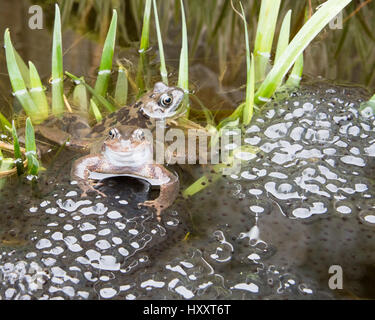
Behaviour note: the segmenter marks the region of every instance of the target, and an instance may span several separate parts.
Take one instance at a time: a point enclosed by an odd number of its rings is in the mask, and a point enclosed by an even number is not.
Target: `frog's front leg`
[[[89,179],[90,173],[91,171],[95,171],[101,166],[103,161],[101,157],[96,155],[87,155],[89,156],[82,157],[76,160],[73,164],[71,172],[71,176],[72,180],[75,180],[83,192],[81,196],[83,197],[87,196],[87,191],[93,191],[106,198],[106,195],[100,191],[94,188],[94,182]]]
[[[162,166],[163,165],[154,164],[152,165],[148,165],[144,170],[145,174],[145,178],[156,179],[160,181],[160,192],[159,197],[154,200],[151,200],[138,204],[144,206],[152,207],[156,209],[157,219],[159,222],[161,219],[161,212],[165,209],[172,205],[175,199],[177,198],[179,190],[179,181],[177,176]]]

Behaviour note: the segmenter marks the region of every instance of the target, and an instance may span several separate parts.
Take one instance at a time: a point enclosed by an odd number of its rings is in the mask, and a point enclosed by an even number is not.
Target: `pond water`
[[[0,269],[3,276],[0,293],[3,298],[110,298],[143,299],[179,298],[218,299],[314,299],[373,297],[375,237],[374,166],[375,116],[358,112],[359,104],[367,98],[362,89],[333,86],[322,83],[303,87],[291,96],[265,108],[243,135],[243,143],[259,147],[257,156],[243,162],[240,173],[219,180],[191,199],[179,199],[167,211],[159,224],[146,209],[138,209],[136,203],[155,196],[148,185],[131,178],[118,178],[107,181],[101,190],[111,196],[80,198],[80,190],[70,182],[69,173],[72,161],[77,155],[67,152],[52,164],[34,188],[34,195],[30,195],[31,185],[15,181],[1,192],[2,200]],[[336,264],[343,268],[345,289],[338,292],[328,289],[329,267]],[[204,174],[201,168],[195,168],[197,174]],[[184,186],[184,174],[179,176]]]
[[[243,153],[241,170],[238,174],[222,177],[192,198],[185,199],[181,196],[164,212],[162,222],[158,222],[150,210],[137,208],[137,204],[158,195],[147,183],[127,177],[107,179],[100,190],[107,194],[107,199],[94,195],[82,199],[80,189],[70,179],[71,163],[81,155],[65,149],[58,153],[56,148],[42,160],[47,169],[35,183],[23,178],[11,177],[0,193],[1,204],[0,225],[0,299],[308,299],[375,298],[375,188],[375,118],[373,114],[359,111],[360,104],[371,96],[361,87],[339,86],[321,81],[303,84],[300,89],[269,103],[252,121],[241,137],[242,144],[258,148],[256,155]],[[222,110],[224,114],[235,107],[243,97],[243,89],[229,90],[224,94],[218,80],[217,71],[196,59],[190,67],[192,83],[202,101],[214,111]],[[65,68],[78,74],[93,75],[102,47],[85,38],[64,57]],[[41,57],[40,49],[50,40],[50,33],[45,29],[29,44],[26,39],[33,33],[25,28],[24,40],[15,32],[14,43],[21,43],[28,57],[42,62],[50,59],[49,55]],[[210,167],[191,166],[190,170],[174,167],[180,178],[181,191],[202,174],[210,174]],[[340,266],[343,271],[344,290],[329,289],[330,266]],[[73,43],[82,36],[68,29],[64,36],[65,43]],[[2,77],[0,92],[10,92],[9,79]],[[240,73],[231,88],[238,88],[246,74]],[[48,78],[49,65],[39,64],[43,77]],[[130,59],[135,49],[116,52]],[[170,56],[176,55],[178,46],[173,43],[169,46]],[[11,100],[9,95],[2,98],[7,104]],[[26,10],[27,3],[16,2]],[[7,26],[13,27],[9,17]],[[16,11],[8,9],[11,16]]]

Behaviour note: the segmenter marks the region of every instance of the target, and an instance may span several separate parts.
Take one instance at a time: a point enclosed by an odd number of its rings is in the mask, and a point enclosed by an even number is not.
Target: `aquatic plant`
[[[0,177],[11,175],[15,173],[19,175],[23,174],[25,172],[32,176],[37,176],[39,171],[41,168],[38,158],[37,153],[34,130],[29,116],[26,120],[25,135],[25,148],[21,148],[14,120],[12,121],[12,125],[7,126],[7,130],[11,135],[13,140],[13,144],[4,141],[0,141]],[[10,157],[4,158],[1,150],[4,150],[9,153],[13,153],[13,158]],[[3,186],[3,181],[1,181],[0,186]]]
[[[4,157],[3,154],[2,150],[5,150],[12,151],[11,145],[7,144],[4,143],[0,141],[0,189],[4,186],[5,182],[6,181],[2,178],[4,177],[14,173],[15,171],[11,169],[14,167],[14,159],[9,157]]]
[[[347,5],[352,1],[350,0],[329,0],[324,3],[321,6],[318,10],[302,27],[295,36],[276,62],[266,77],[257,91],[255,97],[255,102],[258,104],[264,104],[271,97],[286,74],[302,53],[309,44],[322,29]]]
[[[63,64],[62,45],[61,26],[61,22],[59,6],[56,3],[55,8],[55,16],[53,34],[52,57],[52,81],[51,79],[52,87],[52,113],[56,116],[61,116],[64,112],[64,100],[63,96],[64,94],[63,79],[64,81],[63,72]]]
[[[267,67],[271,56],[271,52],[272,46],[276,25],[278,15],[280,7],[281,0],[262,0],[261,3],[257,29],[254,47],[254,52],[256,75],[256,82],[263,81],[266,74]]]
[[[189,116],[189,111],[188,96],[186,95],[189,91],[189,79],[188,72],[189,74],[188,68],[189,64],[188,53],[188,48],[187,31],[185,13],[183,0],[180,0],[181,7],[182,27],[182,44],[179,63],[178,86],[184,90],[185,94],[185,99],[183,102],[186,108],[186,118],[190,117]]]
[[[243,7],[240,1],[245,32],[246,54],[247,80],[246,85],[246,96],[244,105],[243,110],[243,121],[244,125],[248,125],[252,118],[254,110],[254,100],[255,82],[256,80],[255,75],[256,75],[255,71],[255,67],[256,61],[253,54],[250,59],[250,48],[247,28],[247,24]]]
[[[366,109],[366,108],[370,108],[372,113],[375,114],[375,95],[373,95],[369,100],[362,103],[360,107],[361,112],[362,111]]]
[[[37,123],[43,121],[48,115],[45,110],[39,110],[35,102],[31,96],[21,72],[18,64],[16,58],[15,50],[13,46],[10,38],[10,34],[8,29],[6,29],[4,36],[5,49],[8,72],[14,95],[19,101],[27,114]]]
[[[8,72],[14,93],[20,102],[26,113],[34,123],[41,123],[48,117],[49,107],[46,95],[38,73],[34,64],[29,61],[29,69],[14,48],[11,41],[8,28],[4,35],[4,41],[6,45],[6,56]],[[109,112],[113,112],[116,108],[109,102],[105,98],[107,91],[112,67],[117,25],[117,14],[114,10],[112,19],[104,45],[97,79],[95,85],[94,92],[89,90],[93,97],[90,101],[90,106],[96,120],[100,121],[102,117],[99,107],[100,105],[106,108]],[[69,109],[69,103],[64,94],[63,80],[64,79],[62,47],[61,32],[61,23],[59,6],[55,4],[55,19],[53,31],[52,60],[52,76],[51,80],[52,96],[51,111],[53,115],[58,116],[62,115],[66,110],[65,103]],[[87,96],[85,84],[83,84],[74,89],[73,100],[78,102],[81,112],[87,112]],[[120,76],[119,80],[121,84],[118,90],[124,88],[124,78]],[[120,103],[124,102],[124,94]]]
[[[30,76],[29,74],[30,84],[30,94],[38,110],[38,111],[42,113],[42,118],[44,119],[48,116],[48,112],[49,108],[47,98],[37,70],[34,64],[30,61],[29,62],[29,68]]]
[[[74,80],[77,85],[81,84],[91,93],[93,97],[99,101],[99,103],[106,107],[109,110],[113,109],[114,111],[114,106],[104,97],[96,92],[95,89],[86,83],[83,77],[80,78],[74,75],[67,71],[64,73],[71,78],[73,80]]]
[[[4,35],[4,40],[6,51],[6,59],[8,72],[14,94],[27,114],[31,118],[34,123],[41,123],[48,117],[49,109],[46,95],[37,70],[34,64],[29,61],[29,69],[14,48],[10,38],[10,33],[7,28]],[[51,81],[52,87],[52,113],[57,116],[61,115],[64,111],[63,84],[63,68],[62,55],[61,32],[60,12],[58,6],[56,5],[54,30],[53,35],[52,60],[52,77]]]
[[[96,94],[104,97],[106,96],[110,78],[115,45],[117,24],[117,14],[116,10],[113,10],[112,20],[108,31],[106,39],[104,43],[102,55],[99,70],[94,89]],[[92,111],[97,122],[102,121],[102,116],[98,107],[100,101],[94,97],[90,101],[90,107]],[[105,103],[103,106],[107,108],[110,113],[116,110],[111,104]]]
[[[270,59],[273,43],[277,19],[281,5],[281,1],[262,0],[260,7],[253,55],[250,49],[248,26],[245,15],[245,9],[240,2],[241,13],[237,12],[242,21],[245,38],[246,58],[246,92],[245,99],[231,115],[218,124],[217,131],[227,126],[237,125],[242,122],[245,126],[249,124],[255,110],[270,99],[275,92],[283,85],[283,80],[289,70],[294,66],[285,85],[289,87],[299,86],[303,68],[303,51],[312,40],[336,14],[342,10],[350,1],[327,0],[321,7],[303,26],[289,44],[292,11],[288,11],[284,18],[278,40],[273,67],[267,72],[271,64]],[[117,82],[113,98],[107,99],[107,93],[111,70],[116,37],[117,17],[117,12],[113,9],[111,21],[104,45],[98,76],[93,89],[82,77],[78,77],[68,72],[64,72],[77,83],[73,95],[73,99],[82,111],[87,110],[87,91],[91,94],[90,109],[98,122],[103,118],[99,107],[103,106],[109,112],[115,111],[115,106],[108,100],[112,100],[117,106],[126,103],[128,92],[128,81],[132,82],[126,69],[119,63]],[[146,53],[149,48],[151,11],[154,11],[155,23],[160,59],[160,75],[164,81],[168,82],[163,46],[162,33],[163,27],[159,23],[157,0],[146,0],[143,12],[143,21],[139,52],[140,56],[136,79],[138,95],[142,94],[147,87],[148,78]],[[46,98],[35,67],[31,62],[28,73],[26,67],[17,56],[15,50],[10,50],[9,56],[13,62],[13,73],[19,81],[14,81],[17,85],[21,84],[15,92],[24,90],[30,82],[34,93],[28,96],[22,97],[26,112],[35,113],[33,107],[36,100],[46,110]],[[54,31],[52,70],[52,112],[57,115],[61,114],[64,99],[63,92],[62,55],[60,11],[56,4]],[[189,89],[189,51],[187,37],[187,22],[185,16],[184,2],[180,0],[182,28],[182,45],[179,64],[178,84],[187,94]],[[216,36],[220,27],[225,21],[227,6],[223,5],[220,14],[217,18],[211,13],[208,6],[204,5],[201,11],[206,17],[213,34],[211,40]],[[210,122],[207,129],[212,128],[214,124],[214,118],[208,113],[208,109],[203,106],[203,113]],[[193,11],[198,9],[193,5],[189,9]],[[195,37],[193,47],[197,42],[198,37]],[[256,10],[255,4],[251,10]],[[12,48],[9,36],[9,46]],[[186,118],[190,115],[187,111]],[[231,18],[235,22],[233,14]]]
[[[115,102],[118,106],[123,106],[126,104],[128,96],[128,73],[126,69],[122,64],[118,62],[118,75],[116,83],[114,98]]]
[[[146,0],[144,11],[142,31],[140,43],[138,68],[136,81],[138,89],[138,97],[144,93],[145,89],[145,78],[147,74],[146,61],[146,52],[149,47],[150,24],[151,14],[151,4],[152,4],[151,0]]]
[[[314,45],[309,48],[307,53],[310,59],[306,60],[305,68],[309,73],[322,76],[328,79],[349,79],[373,88],[375,81],[375,77],[372,71],[375,65],[375,57],[373,50],[375,39],[374,22],[374,2],[370,0],[360,2],[352,1],[344,11],[338,22],[342,22],[342,29],[338,24],[339,29],[331,31],[327,30],[318,36]],[[237,40],[243,36],[243,28],[241,18],[232,11],[229,0],[204,1],[200,0],[190,0],[185,2],[187,17],[187,28],[189,32],[189,58],[193,59],[198,57],[208,63],[217,58],[217,70],[220,83],[224,85],[233,83],[246,57],[241,53],[245,43]],[[88,30],[90,38],[104,39],[113,9],[118,11],[118,40],[122,46],[128,46],[139,39],[141,33],[145,0],[114,1],[59,0],[62,13],[62,24],[67,24],[86,33]],[[312,13],[315,7],[324,1],[318,0],[306,1],[282,0],[280,6],[279,15],[284,16],[290,8],[293,8],[291,35],[295,34],[304,22],[305,12]],[[156,1],[159,15],[161,33],[165,35],[171,24],[180,23],[180,1]],[[262,1],[256,0],[245,0],[243,4],[249,27],[249,39],[255,39],[257,31],[258,17]],[[323,68],[328,61],[338,61],[334,68]],[[358,65],[364,66],[358,74]],[[358,52],[354,55],[349,53]]]
[[[153,6],[155,21],[155,26],[157,34],[157,38],[159,51],[160,63],[160,74],[163,82],[167,85],[168,85],[168,74],[166,66],[164,53],[163,42],[160,27],[156,2],[156,0],[153,0]]]
[[[301,78],[303,67],[303,51],[315,37],[345,6],[351,2],[351,0],[328,0],[318,10],[303,26],[288,45],[290,30],[290,13],[285,16],[280,33],[276,54],[275,62],[271,70],[266,75],[266,66],[270,63],[269,59],[272,46],[275,21],[277,17],[280,3],[266,0],[262,2],[259,19],[258,29],[267,29],[257,31],[257,36],[254,49],[255,53],[255,83],[265,77],[265,78],[260,84],[255,94],[253,103],[259,107],[268,101],[280,86],[285,76],[291,67],[295,64],[287,85],[294,86],[298,85]],[[246,41],[247,71],[247,89],[246,98],[250,97],[251,88],[248,87],[253,85],[250,80],[249,53],[248,44]],[[244,105],[240,105],[233,113],[231,119],[239,118]],[[244,13],[239,13],[243,18],[246,24]],[[248,42],[246,25],[246,30],[245,35]],[[268,31],[268,25],[272,26]],[[246,124],[250,123],[246,118]]]

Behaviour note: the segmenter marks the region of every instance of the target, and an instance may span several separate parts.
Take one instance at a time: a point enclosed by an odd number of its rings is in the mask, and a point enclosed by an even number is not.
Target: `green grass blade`
[[[224,1],[224,2],[221,9],[219,17],[218,17],[214,27],[213,30],[210,35],[211,41],[216,35],[220,27],[223,23],[223,20],[225,23],[225,17],[228,11],[227,9],[228,9],[230,2],[231,1]]]
[[[285,50],[287,47],[289,43],[290,34],[291,20],[291,16],[292,10],[288,10],[288,11],[283,20],[279,35],[274,62],[276,63],[279,59],[281,55]]]
[[[64,92],[63,85],[63,62],[62,47],[61,26],[61,22],[59,6],[56,3],[55,8],[55,17],[53,35],[52,60],[52,113],[56,116],[61,115],[64,111],[64,101],[63,96]]]
[[[243,108],[243,122],[246,126],[250,123],[253,113],[254,104],[254,100],[255,72],[254,67],[255,69],[254,57],[250,60],[250,50],[249,39],[248,35],[247,24],[244,10],[241,1],[240,3],[242,14],[242,18],[244,26],[245,35],[246,53],[247,78],[246,89],[246,95],[245,104]]]
[[[152,3],[151,0],[146,0],[144,9],[143,22],[142,30],[140,47],[139,52],[140,56],[138,64],[138,68],[137,72],[136,81],[139,91],[137,97],[139,97],[145,90],[145,78],[147,70],[146,52],[149,47],[150,20],[151,18],[151,7]]]
[[[375,95],[374,95],[369,99],[371,100],[366,101],[361,103],[360,107],[360,111],[362,111],[367,108],[371,108],[372,113],[375,114]]]
[[[136,83],[138,90],[137,98],[138,98],[146,91],[145,87],[146,87],[145,83],[145,79],[147,71],[146,65],[147,65],[146,57],[144,53],[140,53],[140,55],[137,68]]]
[[[128,93],[128,83],[127,70],[121,65],[120,64],[118,71],[118,76],[116,84],[115,93],[115,101],[119,106],[123,106],[126,105]]]
[[[72,12],[72,8],[74,0],[65,0],[62,4],[62,25],[64,26],[69,20],[70,16]],[[79,2],[83,2],[85,1],[81,1]]]
[[[139,51],[141,54],[145,52],[149,47],[149,38],[150,26],[151,6],[151,0],[146,0],[144,12],[143,21],[142,33],[141,38],[141,42]]]
[[[228,169],[228,165],[233,166],[239,160],[236,157],[236,153],[241,151],[248,152],[255,154],[258,153],[259,150],[260,149],[248,146],[243,146],[235,149],[232,153],[228,158],[226,163],[220,163],[212,166],[211,173],[205,175],[201,177],[188,187],[182,192],[182,196],[186,198],[192,196],[197,193],[201,191],[222,177],[225,169]]]
[[[85,113],[88,111],[88,100],[86,87],[81,83],[79,83],[79,84],[75,86],[73,93],[73,103],[77,106],[79,107],[80,112]]]
[[[188,64],[188,44],[187,31],[185,13],[184,7],[183,0],[180,0],[181,6],[182,28],[182,46],[180,55],[179,68],[178,82],[178,86],[184,90],[185,94],[184,102],[187,108],[186,117],[188,117],[189,111],[188,99],[189,87],[189,82],[188,71],[189,73]]]
[[[24,169],[23,165],[21,149],[20,148],[19,141],[15,125],[14,120],[12,122],[12,132],[14,147],[14,154],[15,162],[17,169],[17,174],[20,175],[23,173]]]
[[[34,130],[31,122],[30,118],[26,119],[25,141],[26,156],[28,160],[28,166],[27,170],[29,174],[36,175],[38,174],[39,168],[40,167],[39,162],[37,159],[36,147]]]
[[[78,84],[82,83],[89,92],[109,111],[112,112],[116,110],[116,108],[102,96],[96,93],[94,89],[85,82],[83,78],[79,78],[72,74],[66,71],[65,74],[69,76],[72,79]]]
[[[5,29],[4,38],[6,57],[7,67],[10,80],[14,94],[20,102],[22,106],[25,111],[33,120],[33,121],[40,122],[39,112],[37,107],[33,101],[28,91],[20,70],[16,61],[15,52],[10,37],[9,29]]]
[[[153,5],[155,21],[157,35],[159,51],[160,61],[160,72],[162,80],[167,86],[168,84],[168,75],[166,67],[164,52],[163,43],[161,34],[159,21],[157,9],[156,0],[153,0]]]
[[[318,10],[306,23],[299,31],[293,39],[270,71],[258,90],[256,94],[255,101],[256,104],[261,104],[269,100],[281,82],[284,76],[309,44],[322,29],[347,5],[352,1],[350,0],[327,0]]]
[[[92,112],[94,116],[97,123],[101,122],[103,118],[99,109],[96,103],[93,99],[90,99],[90,109]]]
[[[2,129],[9,130],[7,131],[11,130],[12,126],[5,116],[0,112],[0,121],[2,128]]]
[[[26,152],[34,153],[36,156],[36,147],[34,130],[31,122],[30,118],[27,118],[26,120],[25,139],[25,146]]]
[[[41,169],[40,164],[35,155],[33,155],[29,157],[28,162],[28,173],[31,175],[37,176],[40,169]],[[29,164],[31,161],[31,165]]]
[[[96,93],[104,97],[106,95],[110,78],[111,71],[115,45],[116,38],[117,20],[117,14],[116,10],[113,10],[113,15],[104,45],[101,60],[100,66],[97,79],[95,85],[94,90],[95,88]]]
[[[269,62],[277,19],[279,11],[280,5],[281,0],[262,0],[261,5],[254,48],[255,62],[256,78],[256,82],[263,80],[266,74],[267,68]]]
[[[212,169],[216,172],[209,175],[205,175],[201,177],[184,190],[183,189],[182,195],[184,198],[188,198],[201,191],[211,184],[214,183],[222,177],[220,173],[222,169],[227,166],[224,164],[218,164],[212,167]]]
[[[14,160],[11,158],[3,158],[1,162],[0,168],[0,172],[11,170],[14,166]],[[3,178],[1,179],[0,180],[0,190],[3,186],[4,178]]]
[[[303,67],[304,63],[303,54],[302,52],[301,54],[297,59],[292,70],[286,83],[286,86],[292,88],[299,87],[299,85],[302,79]]]
[[[30,83],[29,70],[27,66],[20,55],[19,55],[17,51],[13,48],[15,56],[19,69],[27,87],[30,88]]]
[[[0,172],[11,170],[14,166],[14,160],[11,158],[6,158],[1,161],[0,170]],[[1,178],[0,181],[0,188],[1,190],[4,186],[6,182],[6,178]]]
[[[29,60],[30,80],[30,94],[34,102],[38,108],[41,120],[45,120],[48,116],[48,114],[49,108],[46,96],[38,73],[34,64],[30,61]]]
[[[244,125],[248,125],[250,123],[253,116],[254,110],[255,85],[255,63],[253,53],[251,56],[251,64],[250,62],[250,58],[247,59],[250,66],[247,66],[247,76],[246,95],[246,99],[243,111],[243,121]]]

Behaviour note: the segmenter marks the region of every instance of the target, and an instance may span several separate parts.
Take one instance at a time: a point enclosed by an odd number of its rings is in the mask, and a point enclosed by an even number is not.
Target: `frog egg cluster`
[[[9,250],[0,252],[0,266],[1,280],[0,297],[7,299],[63,299],[98,298],[98,293],[101,298],[109,298],[121,293],[121,279],[127,279],[127,275],[147,265],[149,261],[147,251],[167,237],[167,229],[156,222],[151,212],[139,209],[137,215],[129,215],[128,201],[117,196],[112,206],[103,199],[89,200],[80,200],[77,191],[70,191],[64,195],[56,193],[52,199],[42,201],[38,206],[34,206],[29,209],[29,214],[43,217],[39,223],[35,223],[31,232],[31,242],[25,250]],[[166,216],[167,227],[171,232],[178,224],[178,215],[174,213]]]
[[[259,288],[258,297],[277,297],[281,294],[296,298],[310,296],[332,297],[327,287],[330,265],[340,264],[350,281],[345,284],[351,293],[365,296],[366,285],[359,280],[371,276],[372,266],[375,262],[374,224],[375,206],[374,174],[375,118],[372,113],[360,113],[359,107],[364,98],[363,92],[355,88],[339,87],[331,88],[322,84],[318,87],[306,87],[299,93],[265,108],[247,129],[242,144],[258,148],[256,155],[240,155],[243,159],[241,170],[207,188],[199,194],[190,209],[200,220],[200,230],[205,230],[207,234],[214,234],[216,227],[227,236],[212,250],[210,244],[201,245],[205,259],[216,269],[220,261],[221,274],[232,289],[242,290],[241,297],[248,288],[249,294]],[[233,270],[237,264],[247,266],[240,272],[249,275],[240,281]],[[277,270],[273,275],[268,272],[269,268]]]
[[[244,143],[260,149],[256,159],[248,162],[244,167],[240,175],[232,177],[253,185],[248,192],[256,198],[269,197],[278,203],[284,214],[292,218],[303,219],[310,219],[317,215],[331,214],[346,217],[358,215],[370,226],[375,217],[368,211],[374,208],[373,193],[373,179],[375,175],[371,169],[375,167],[375,115],[361,113],[358,108],[362,98],[346,99],[355,93],[354,89],[338,87],[334,90],[330,88],[321,90],[308,95],[302,93],[265,109],[247,130]],[[256,214],[260,209],[255,206],[250,209]]]
[[[178,211],[170,210],[164,217],[164,226],[157,223],[149,212],[140,210],[135,215],[131,215],[130,201],[116,195],[110,204],[106,199],[99,198],[92,200],[78,198],[79,191],[72,190],[67,192],[55,192],[52,197],[28,208],[29,214],[33,220],[30,243],[26,247],[15,250],[5,250],[0,252],[0,271],[2,275],[0,293],[1,299],[134,299],[153,298],[184,299],[205,298],[209,299],[222,298],[256,298],[260,296],[283,295],[289,296],[294,295],[304,297],[302,293],[288,290],[276,292],[281,285],[274,285],[272,290],[267,289],[270,274],[260,262],[257,268],[264,270],[264,275],[255,280],[247,276],[247,272],[241,272],[233,276],[216,270],[231,264],[236,258],[235,244],[226,231],[218,229],[211,233],[203,251],[196,248],[202,245],[201,241],[193,242],[191,247],[185,248],[181,236],[177,246],[166,247],[162,252],[154,249],[160,244],[167,242],[167,236],[181,228]],[[296,289],[303,282],[293,277]],[[312,292],[316,297],[316,291],[309,285],[302,285]],[[284,270],[277,270],[279,277],[284,274]],[[274,283],[280,281],[275,278]]]

